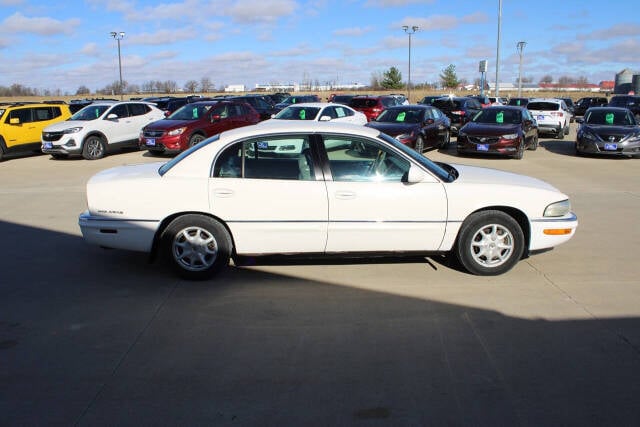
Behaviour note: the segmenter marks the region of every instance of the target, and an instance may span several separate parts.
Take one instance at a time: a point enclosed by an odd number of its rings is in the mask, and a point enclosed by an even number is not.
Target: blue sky
[[[407,81],[408,37],[402,30],[403,25],[418,26],[419,30],[412,36],[411,79],[413,83],[434,82],[447,65],[454,64],[459,77],[472,81],[478,77],[478,61],[488,59],[488,81],[495,81],[498,0],[354,0],[332,1],[256,0],[224,1],[185,0],[180,2],[87,0],[79,1],[0,0],[0,87],[17,83],[31,88],[59,90],[72,95],[82,84],[94,91],[118,80],[117,43],[108,35],[113,30],[127,33],[121,43],[123,80],[139,85],[152,80],[174,80],[181,88],[186,81],[208,77],[216,87],[241,83],[252,89],[257,83],[284,83],[310,81],[369,84],[372,75],[396,66]],[[500,81],[515,82],[518,72],[517,41],[526,41],[522,74],[538,81],[543,75],[576,77],[585,76],[593,83],[614,79],[615,73],[625,68],[640,69],[640,22],[635,1],[603,1],[503,0]]]

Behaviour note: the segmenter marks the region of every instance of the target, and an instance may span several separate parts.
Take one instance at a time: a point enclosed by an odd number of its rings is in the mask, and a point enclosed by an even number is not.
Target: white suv
[[[133,101],[107,102],[102,101],[90,104],[77,112],[67,120],[48,126],[42,130],[41,149],[43,153],[51,154],[55,158],[60,158],[72,155],[81,155],[86,159],[92,160],[102,158],[105,154],[118,148],[133,147],[137,148],[139,135],[142,128],[152,122],[165,118],[164,112],[152,104],[144,102]]]
[[[557,139],[563,139],[565,135],[569,134],[569,127],[572,119],[572,115],[564,101],[557,99],[535,98],[530,100],[526,107],[537,121],[539,133],[551,133],[555,135]]]

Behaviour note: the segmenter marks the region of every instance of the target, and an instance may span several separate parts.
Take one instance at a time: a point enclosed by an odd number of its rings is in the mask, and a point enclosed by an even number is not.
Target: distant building
[[[245,86],[243,85],[229,85],[224,87],[224,92],[245,92],[246,90]]]

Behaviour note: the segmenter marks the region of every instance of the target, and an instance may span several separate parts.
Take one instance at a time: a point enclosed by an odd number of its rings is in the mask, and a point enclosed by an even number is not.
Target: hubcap
[[[177,233],[173,241],[172,250],[174,259],[184,268],[191,271],[199,271],[208,269],[214,264],[217,258],[218,248],[217,242],[212,234],[207,230],[203,228],[194,226],[186,228]]]
[[[88,152],[91,157],[97,157],[101,155],[102,151],[102,145],[100,141],[95,139],[91,139],[93,140],[88,141]]]
[[[514,240],[513,236],[509,230],[500,224],[491,224],[482,227],[475,233],[470,246],[471,255],[476,262],[484,267],[494,268],[503,264],[510,258],[513,253],[514,247]]]

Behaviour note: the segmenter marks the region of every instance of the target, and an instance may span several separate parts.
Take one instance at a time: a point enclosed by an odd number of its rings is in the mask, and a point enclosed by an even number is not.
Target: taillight
[[[373,107],[372,112],[378,113],[382,111],[382,109],[378,108],[374,108]]]
[[[451,111],[451,114],[460,115],[465,115],[465,111],[461,110],[457,111]]]
[[[554,111],[555,112],[551,112],[551,115],[557,117],[563,117],[563,113],[562,112],[558,112]]]

